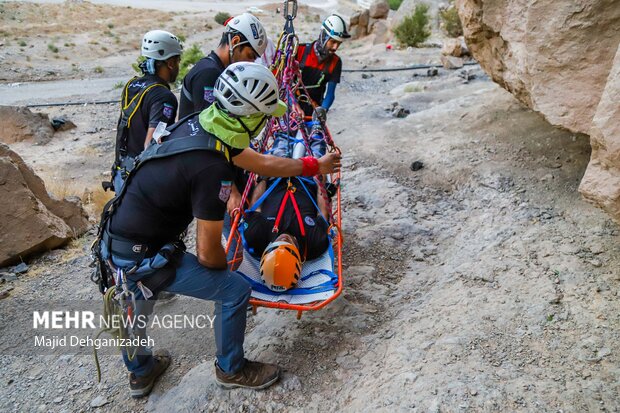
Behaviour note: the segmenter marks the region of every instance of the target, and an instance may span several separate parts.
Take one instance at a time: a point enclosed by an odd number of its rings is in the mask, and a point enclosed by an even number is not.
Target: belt
[[[152,246],[145,243],[141,243],[122,237],[110,233],[107,227],[103,233],[102,239],[111,254],[119,258],[129,260],[138,263],[146,258],[150,258],[156,255],[158,251],[158,248],[153,248]]]

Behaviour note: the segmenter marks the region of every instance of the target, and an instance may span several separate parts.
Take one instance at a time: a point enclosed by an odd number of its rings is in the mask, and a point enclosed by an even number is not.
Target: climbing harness
[[[112,181],[108,182],[102,182],[102,186],[104,190],[113,189],[113,181],[115,174],[120,173],[124,181],[134,160],[133,158],[128,156],[127,151],[130,127],[132,119],[140,107],[144,98],[149,91],[156,87],[164,87],[168,89],[167,85],[158,81],[145,81],[140,90],[132,99],[129,99],[129,87],[140,78],[136,76],[126,84],[121,97],[121,112],[117,126],[117,130],[115,152],[115,159],[112,168]]]
[[[129,288],[128,279],[135,283],[146,301],[175,279],[176,272],[175,261],[186,250],[181,238],[161,246],[155,247],[118,236],[109,232],[110,220],[125,194],[126,189],[138,170],[145,164],[152,160],[198,150],[206,150],[221,154],[230,162],[230,154],[227,146],[213,135],[199,128],[202,133],[167,140],[161,143],[154,142],[137,157],[121,190],[103,208],[96,238],[91,246],[91,255],[93,271],[90,279],[98,285],[104,301],[104,319],[109,321],[116,317],[126,321],[120,326],[116,323],[112,328],[108,322],[107,327],[100,331],[97,337],[106,331],[117,338],[133,338],[135,334],[133,321],[136,314],[136,294]],[[115,256],[134,264],[128,268],[122,268],[115,265],[111,256]],[[168,132],[172,132],[180,126],[189,118],[197,114],[191,114],[168,128]],[[93,351],[99,380],[101,375],[97,352]],[[135,356],[136,349],[124,348],[130,360]],[[108,256],[104,258],[103,249]]]

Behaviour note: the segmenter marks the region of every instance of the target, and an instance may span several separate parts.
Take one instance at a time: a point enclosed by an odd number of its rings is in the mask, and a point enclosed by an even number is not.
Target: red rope
[[[272,231],[274,233],[279,233],[279,225],[285,209],[289,197],[295,211],[298,223],[300,230],[302,236],[305,237],[306,234],[305,229],[299,208],[295,198],[294,193],[296,189],[289,181],[287,190],[281,202],[277,216]]]

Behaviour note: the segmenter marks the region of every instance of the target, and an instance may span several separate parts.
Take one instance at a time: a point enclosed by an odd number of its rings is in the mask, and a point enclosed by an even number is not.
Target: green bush
[[[94,68],[94,72],[100,74],[104,72],[104,68],[101,66],[97,66]]]
[[[228,13],[224,12],[219,12],[215,15],[214,20],[219,24],[223,26],[226,21],[226,20],[230,18],[232,16]]]
[[[48,45],[48,50],[49,50],[54,53],[58,53],[59,51],[58,47],[51,43],[49,44]]]
[[[439,10],[439,16],[441,21],[441,25],[442,29],[446,32],[448,36],[455,38],[463,35],[463,31],[461,22],[456,8],[452,1],[450,5],[447,9]]]
[[[388,3],[391,10],[398,10],[403,1],[404,0],[388,0]]]
[[[421,3],[416,6],[414,11],[411,15],[404,18],[401,24],[396,27],[394,31],[395,36],[402,45],[416,47],[430,37],[431,33],[429,27],[429,5]]]
[[[198,44],[193,44],[191,47],[184,51],[181,57],[180,67],[178,76],[176,82],[178,85],[182,84],[183,80],[185,76],[194,64],[204,57],[204,55],[200,48]]]

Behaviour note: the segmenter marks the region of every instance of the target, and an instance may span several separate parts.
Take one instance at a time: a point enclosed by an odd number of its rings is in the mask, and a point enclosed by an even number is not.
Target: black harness
[[[99,284],[100,290],[103,294],[113,283],[114,278],[112,272],[116,270],[111,262],[105,262],[102,257],[100,248],[102,241],[110,254],[122,259],[128,260],[134,263],[134,267],[125,271],[128,276],[137,269],[144,259],[152,257],[159,253],[170,260],[169,264],[152,274],[142,281],[151,291],[155,292],[173,280],[176,272],[173,258],[186,249],[180,238],[171,242],[175,247],[162,250],[160,246],[151,245],[147,243],[129,239],[111,233],[109,229],[110,221],[114,213],[121,203],[130,182],[143,165],[155,159],[164,158],[191,151],[204,150],[221,153],[230,163],[231,159],[228,147],[215,136],[201,129],[201,133],[195,135],[166,140],[162,143],[152,142],[150,146],[136,158],[129,169],[127,178],[121,190],[104,206],[101,216],[96,239],[93,243],[91,250],[95,272],[91,278],[95,282]],[[189,118],[197,114],[195,113],[187,116],[168,128],[168,132],[173,132]]]
[[[330,70],[332,63],[333,56],[331,56],[324,62],[324,66],[321,70],[322,74],[321,76],[315,85],[304,85],[306,89],[311,89],[320,87],[324,81],[326,77],[330,74]],[[313,47],[313,43],[306,43],[304,48],[304,52],[302,56],[299,66],[301,72],[306,66],[307,59]]]
[[[132,158],[127,159],[127,151],[128,147],[129,131],[133,117],[140,107],[147,92],[156,87],[169,87],[164,83],[155,79],[145,80],[139,92],[129,101],[128,88],[136,80],[140,77],[134,77],[126,84],[121,97],[121,113],[117,125],[117,130],[115,152],[115,159],[112,168],[112,181],[116,172],[123,173],[125,178],[128,174],[127,167],[134,162]],[[109,182],[102,182],[103,190],[113,189],[113,181]]]

